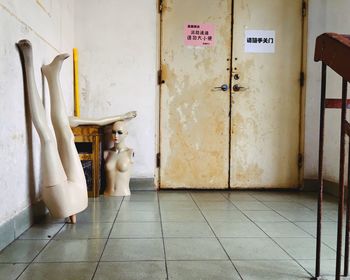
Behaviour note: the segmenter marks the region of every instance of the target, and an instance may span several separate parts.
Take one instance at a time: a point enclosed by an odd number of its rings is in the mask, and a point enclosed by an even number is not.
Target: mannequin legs
[[[85,178],[83,172],[74,144],[72,132],[71,133],[67,115],[61,113],[65,110],[63,101],[56,98],[52,95],[51,103],[53,111],[52,120],[57,140],[57,145],[54,136],[49,127],[44,108],[38,94],[34,76],[32,57],[32,50],[30,42],[26,40],[22,40],[18,42],[18,47],[22,55],[27,89],[28,100],[32,121],[39,135],[42,147],[41,151],[42,161],[42,186],[41,191],[42,197],[52,216],[59,218],[71,216],[84,210],[87,206],[87,194]],[[73,223],[76,217],[71,217]]]

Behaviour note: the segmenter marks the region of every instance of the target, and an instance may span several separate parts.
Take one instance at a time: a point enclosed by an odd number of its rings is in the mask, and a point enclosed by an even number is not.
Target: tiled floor
[[[284,192],[255,192],[251,191],[213,192],[166,191],[160,192],[135,192],[129,197],[91,199],[87,210],[78,215],[78,224],[65,224],[63,220],[52,220],[48,218],[44,223],[33,226],[18,239],[0,253],[0,279],[70,280],[101,279],[187,279],[220,279],[258,279],[278,280],[285,279],[309,279],[314,272],[316,213],[316,195],[312,193]],[[334,275],[336,228],[336,200],[326,195],[323,247],[323,275]]]

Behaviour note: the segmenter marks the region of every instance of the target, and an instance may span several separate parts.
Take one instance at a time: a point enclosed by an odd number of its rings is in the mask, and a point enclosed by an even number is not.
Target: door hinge
[[[159,168],[160,168],[160,153],[157,153],[156,156],[156,167]]]
[[[300,170],[303,166],[304,159],[303,154],[299,153],[298,156],[298,167]]]
[[[302,4],[302,15],[304,18],[307,14],[307,6],[306,1],[303,1]]]
[[[158,84],[159,85],[166,83],[165,82],[162,78],[162,70],[160,70],[162,69],[158,70],[157,77],[158,82],[157,80]]]
[[[163,0],[159,0],[158,5],[158,12],[161,13],[162,13],[163,7]]]
[[[300,87],[303,87],[305,83],[305,73],[302,71],[301,70],[299,79]]]

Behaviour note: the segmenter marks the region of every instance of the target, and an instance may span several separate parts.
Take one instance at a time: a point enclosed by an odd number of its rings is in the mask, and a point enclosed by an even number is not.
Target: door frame
[[[298,189],[302,188],[304,179],[304,153],[305,143],[304,139],[305,135],[305,116],[306,94],[306,80],[307,58],[308,19],[309,9],[309,0],[302,0],[302,11],[300,11],[302,15],[301,46],[301,58],[300,81],[301,85],[300,87],[299,126],[299,164],[298,180],[299,184]],[[157,42],[157,59],[156,63],[158,71],[155,73],[157,82],[156,88],[157,86],[158,97],[156,101],[156,136],[155,134],[156,142],[156,150],[154,178],[155,188],[160,191],[160,158],[161,136],[161,90],[162,79],[161,74],[162,48],[162,10],[167,0],[157,0],[156,6],[157,12],[157,32],[156,36]],[[235,0],[231,0],[231,49],[230,53],[231,57],[230,70],[230,79],[229,83],[230,89],[230,116],[232,111],[232,79],[233,59],[232,61],[233,53],[233,44],[234,4]],[[233,190],[230,186],[231,172],[231,168],[228,169],[228,188],[226,189]],[[231,160],[231,136],[229,139],[229,163]],[[231,135],[231,116],[229,122],[229,135]]]

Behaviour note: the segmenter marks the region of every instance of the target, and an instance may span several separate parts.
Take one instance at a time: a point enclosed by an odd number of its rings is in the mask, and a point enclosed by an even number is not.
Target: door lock
[[[215,90],[227,91],[229,88],[230,87],[226,84],[224,84],[219,87],[214,87],[214,91]]]
[[[233,80],[239,80],[240,76],[239,78],[239,74],[234,74],[233,78],[235,79]]]
[[[234,89],[232,90],[236,92],[240,91],[244,91],[248,89],[248,88],[240,86],[238,84],[234,84],[232,89]]]

